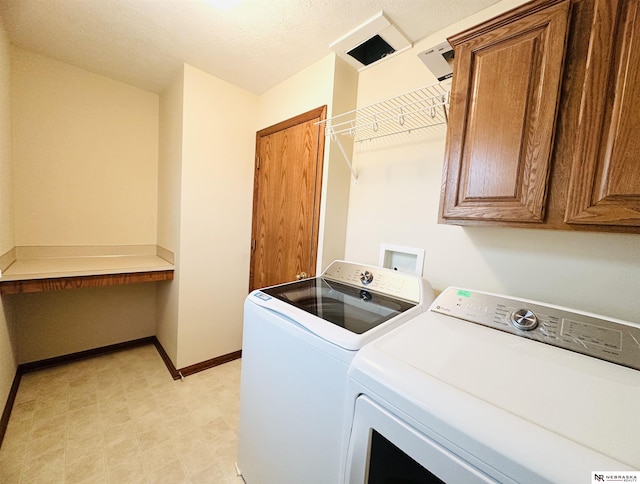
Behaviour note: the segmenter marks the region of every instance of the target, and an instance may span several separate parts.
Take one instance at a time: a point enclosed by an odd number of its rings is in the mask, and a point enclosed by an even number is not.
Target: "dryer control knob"
[[[535,329],[538,324],[538,319],[536,315],[531,311],[527,309],[518,309],[511,314],[511,321],[514,326],[518,329],[525,331],[529,331]]]
[[[370,271],[366,270],[362,272],[361,271],[360,278],[361,282],[365,285],[367,285],[373,281],[373,275]]]

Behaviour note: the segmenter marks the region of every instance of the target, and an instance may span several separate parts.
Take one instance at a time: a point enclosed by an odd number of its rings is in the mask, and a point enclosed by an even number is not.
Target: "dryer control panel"
[[[485,326],[537,341],[640,370],[640,324],[618,320],[576,310],[525,299],[513,298],[460,288],[451,287],[444,290],[431,305],[430,311],[439,313]]]

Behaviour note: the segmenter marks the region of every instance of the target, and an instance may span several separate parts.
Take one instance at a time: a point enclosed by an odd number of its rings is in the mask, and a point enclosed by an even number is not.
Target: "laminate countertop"
[[[81,255],[59,254],[34,257],[42,254],[27,253],[14,259],[2,273],[0,277],[0,294],[11,294],[23,292],[33,292],[62,289],[166,280],[172,280],[175,265],[159,255],[140,253],[110,254],[92,254],[87,250]]]

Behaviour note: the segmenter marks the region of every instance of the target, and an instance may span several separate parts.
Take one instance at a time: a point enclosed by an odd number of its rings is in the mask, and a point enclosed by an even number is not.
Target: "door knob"
[[[306,278],[307,278],[307,276],[306,272],[301,272],[296,275],[296,280],[300,280]]]

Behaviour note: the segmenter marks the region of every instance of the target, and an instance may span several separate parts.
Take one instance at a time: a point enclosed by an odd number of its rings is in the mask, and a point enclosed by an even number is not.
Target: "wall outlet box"
[[[379,264],[381,267],[388,268],[402,272],[416,274],[422,277],[425,250],[420,248],[415,248],[397,245],[387,244],[381,244],[380,249],[380,255]]]

